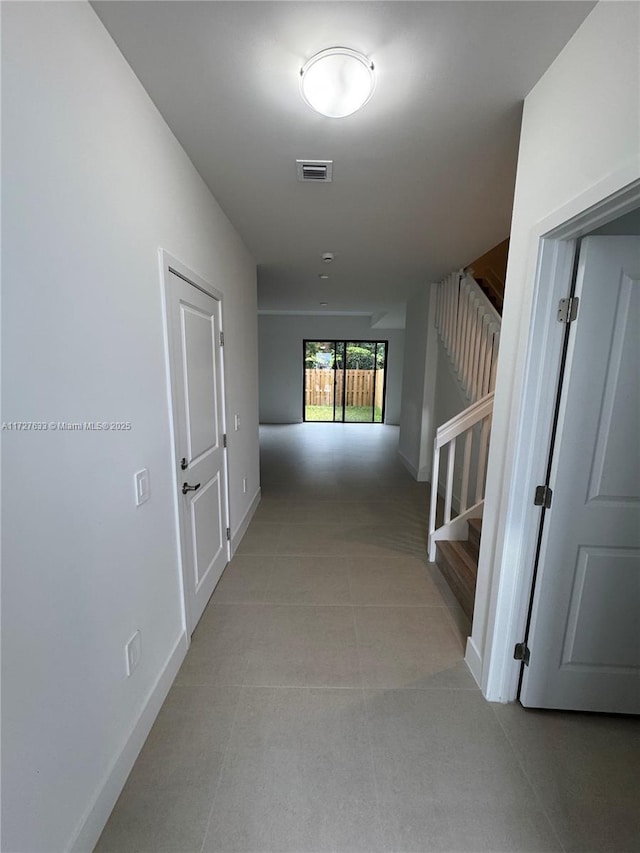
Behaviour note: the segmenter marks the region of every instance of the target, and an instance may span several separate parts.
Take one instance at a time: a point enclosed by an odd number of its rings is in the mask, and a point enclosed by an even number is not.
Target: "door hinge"
[[[529,665],[530,659],[530,652],[529,648],[525,642],[516,643],[513,656],[515,660],[522,661],[525,665]]]
[[[226,538],[229,542],[231,538],[231,532],[229,527],[227,527],[226,530]]]
[[[557,318],[558,322],[568,324],[576,320],[578,312],[579,301],[579,297],[568,297],[559,300]]]
[[[546,485],[538,485],[535,490],[534,505],[543,507],[546,509],[550,508],[552,500],[552,490]]]
[[[224,434],[223,437],[223,447],[226,448],[227,448],[227,434]]]
[[[224,346],[224,332],[222,331],[220,331],[219,336],[220,347]]]

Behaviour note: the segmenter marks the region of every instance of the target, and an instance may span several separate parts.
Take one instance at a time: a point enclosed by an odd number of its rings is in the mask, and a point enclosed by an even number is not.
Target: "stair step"
[[[473,553],[472,546],[466,541],[453,541],[441,540],[437,542],[436,555],[436,562],[459,603],[469,619],[473,619],[473,612],[477,573],[477,561]]]
[[[468,539],[469,545],[472,551],[476,564],[478,563],[482,526],[482,518],[473,518],[468,520],[468,530],[469,528]]]

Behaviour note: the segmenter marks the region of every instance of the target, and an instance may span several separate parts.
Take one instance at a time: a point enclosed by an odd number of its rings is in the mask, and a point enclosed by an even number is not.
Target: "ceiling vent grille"
[[[298,181],[307,182],[331,182],[332,178],[333,160],[296,160],[297,174]]]

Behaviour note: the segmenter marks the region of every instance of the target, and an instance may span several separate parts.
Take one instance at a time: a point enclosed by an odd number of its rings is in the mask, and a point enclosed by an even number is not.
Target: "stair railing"
[[[501,320],[500,315],[477,283],[465,270],[451,274],[438,284],[437,293],[436,325],[445,350],[467,398],[472,403],[494,390],[499,344]]]
[[[451,540],[466,538],[468,519],[482,517],[491,420],[493,409],[494,392],[490,392],[437,429],[434,445],[429,526],[429,560],[433,562],[436,556],[436,541],[444,539]],[[447,446],[443,525],[436,527],[436,515],[441,449]],[[459,505],[457,515],[453,517],[453,496],[457,441],[464,436]],[[475,463],[472,467],[474,434],[477,438]],[[469,505],[469,490],[474,494],[473,503]]]
[[[467,538],[467,519],[482,517],[490,431],[500,336],[501,316],[468,271],[462,270],[451,274],[438,284],[435,323],[445,351],[469,404],[467,408],[437,429],[434,445],[429,532],[429,560],[435,560],[436,541],[443,539],[454,540]],[[447,447],[444,469],[444,509],[443,524],[436,526],[441,450]],[[456,467],[456,448],[463,443],[462,459]],[[454,485],[459,485],[459,495],[454,502]]]

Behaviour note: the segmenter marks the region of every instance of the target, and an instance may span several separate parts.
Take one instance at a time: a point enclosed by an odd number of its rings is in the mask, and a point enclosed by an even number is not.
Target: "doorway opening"
[[[566,319],[544,485],[549,497],[542,505],[523,645],[531,649],[530,661],[521,664],[518,696],[523,706],[637,714],[640,709],[636,687],[640,660],[638,644],[634,642],[640,610],[637,593],[640,568],[640,455],[637,438],[640,421],[640,387],[638,383],[638,331],[640,320],[640,208],[576,239],[572,281],[569,292],[572,310]]]
[[[531,598],[533,574],[539,535],[540,508],[533,504],[537,485],[543,484],[548,462],[557,393],[557,381],[564,337],[564,321],[558,322],[559,302],[569,296],[579,238],[612,232],[608,225],[637,209],[640,199],[640,180],[635,182],[593,204],[592,194],[585,195],[589,206],[580,198],[538,224],[535,239],[538,249],[537,267],[529,326],[526,361],[517,409],[518,435],[513,447],[513,468],[500,484],[500,490],[511,493],[501,526],[503,542],[489,541],[487,548],[498,568],[493,575],[487,564],[479,577],[480,585],[486,584],[476,606],[473,634],[467,644],[467,659],[483,689],[483,693],[489,701],[512,701],[518,699],[518,686],[522,662],[513,656],[516,645],[522,644]],[[529,672],[534,655],[539,659],[536,636],[530,636],[530,661],[524,672]],[[563,505],[553,483],[549,482],[555,511]],[[518,555],[519,571],[511,570],[512,559],[505,560],[506,552]],[[578,610],[571,613],[571,637],[576,636]],[[564,666],[564,649],[556,648],[556,665]],[[544,571],[536,579],[536,589],[545,589]],[[535,619],[544,608],[538,599],[532,611]],[[550,647],[550,640],[538,631],[541,647]],[[477,614],[491,611],[495,616],[485,622]],[[580,467],[590,470],[590,463],[582,461]],[[578,310],[578,322],[584,319],[584,311]],[[586,672],[590,666],[581,662],[579,667]],[[575,579],[575,571],[568,570],[567,577]]]
[[[304,422],[383,423],[385,411],[386,381],[388,341],[323,341],[303,340],[303,373],[304,377],[303,418]]]

